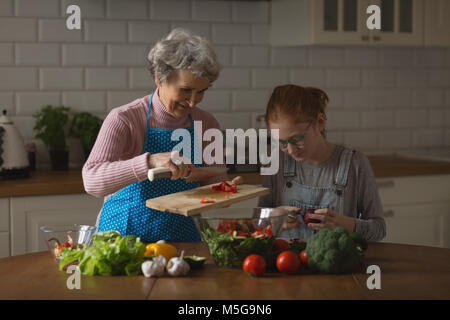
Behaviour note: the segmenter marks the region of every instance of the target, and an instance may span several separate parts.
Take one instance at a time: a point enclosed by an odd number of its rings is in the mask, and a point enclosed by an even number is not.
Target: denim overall
[[[329,208],[339,213],[344,214],[344,193],[347,182],[348,173],[352,157],[354,150],[344,148],[341,154],[338,169],[334,179],[334,185],[326,188],[303,185],[296,181],[296,161],[286,153],[284,161],[284,175],[286,183],[283,187],[281,201],[283,205],[293,206],[302,208],[301,213],[297,216],[297,220],[301,223],[300,227],[283,231],[279,236],[285,238],[310,238],[315,232],[315,230],[305,225],[303,219],[304,214],[310,209]]]
[[[171,180],[170,178],[162,178],[152,181],[146,180],[134,183],[118,191],[105,201],[100,215],[98,231],[118,230],[122,235],[135,235],[139,237],[145,242],[155,242],[159,240],[178,242],[185,242],[202,241],[192,218],[177,214],[167,212],[163,212],[146,207],[146,200],[198,187],[198,182],[188,182],[184,179]],[[153,154],[173,151],[179,141],[170,141],[173,129],[149,128],[151,109],[152,94],[149,100],[149,104],[145,142],[142,153],[148,152]],[[188,130],[192,139],[195,139],[193,121],[190,113],[189,118],[191,125]],[[195,143],[191,143],[191,163],[194,163],[194,152],[201,152],[200,148],[194,148]]]

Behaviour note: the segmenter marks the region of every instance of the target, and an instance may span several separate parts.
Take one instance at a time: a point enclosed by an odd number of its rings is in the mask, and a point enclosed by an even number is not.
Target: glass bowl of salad
[[[65,225],[41,226],[40,230],[50,252],[55,259],[59,262],[63,250],[70,250],[78,248],[82,248],[90,245],[92,237],[96,231],[96,226],[84,225],[75,225]]]
[[[193,216],[194,220],[203,240],[208,246],[210,252],[213,257],[216,264],[223,267],[241,268],[243,262],[248,255],[253,254],[258,254],[264,257],[268,255],[272,246],[273,240],[277,237],[288,214],[287,211],[275,208],[223,208],[203,213]]]

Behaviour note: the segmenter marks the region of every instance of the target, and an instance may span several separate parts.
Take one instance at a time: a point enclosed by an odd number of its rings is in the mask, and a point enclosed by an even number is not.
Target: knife
[[[188,170],[188,174],[185,178],[187,182],[196,181],[227,173],[228,169],[227,167],[219,167],[212,166],[208,167],[197,167],[193,170]],[[171,178],[172,174],[169,168],[163,167],[153,168],[148,170],[148,179],[153,182],[155,179],[164,178]]]

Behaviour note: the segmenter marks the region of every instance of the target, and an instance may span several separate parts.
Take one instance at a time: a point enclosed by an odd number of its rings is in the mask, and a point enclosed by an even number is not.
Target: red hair
[[[288,118],[291,123],[308,122],[316,123],[318,115],[322,112],[325,116],[325,109],[329,100],[328,95],[321,89],[310,87],[305,87],[289,84],[287,85],[277,86],[273,91],[270,97],[267,105],[265,118],[267,125],[270,121],[275,122],[282,116]],[[326,136],[326,130],[323,130],[321,135]]]

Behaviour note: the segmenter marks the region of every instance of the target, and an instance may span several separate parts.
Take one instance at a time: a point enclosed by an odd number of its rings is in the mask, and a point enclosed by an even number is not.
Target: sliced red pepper
[[[231,185],[224,181],[223,181],[218,185],[216,185],[212,186],[212,190],[215,191],[219,191],[235,193],[237,192],[237,188],[235,184]]]
[[[255,231],[252,233],[251,234],[252,238],[253,237],[259,236],[264,234],[260,231],[258,230],[256,231]]]
[[[273,233],[269,224],[265,229],[264,233],[265,231],[265,233],[269,238],[273,236]]]
[[[201,201],[201,203],[205,204],[208,203],[214,203],[217,201],[209,200],[205,199],[207,198],[203,198]]]

